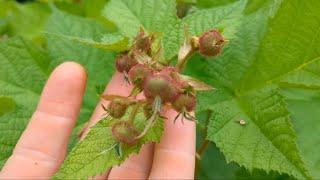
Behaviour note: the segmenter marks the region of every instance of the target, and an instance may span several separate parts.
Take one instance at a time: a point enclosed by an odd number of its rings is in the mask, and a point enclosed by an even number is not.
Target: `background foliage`
[[[107,83],[113,72],[113,60],[118,51],[125,49],[141,25],[147,30],[159,33],[163,39],[164,55],[167,63],[174,59],[178,48],[183,40],[183,27],[188,24],[191,35],[198,35],[211,28],[218,28],[230,42],[225,48],[223,54],[217,58],[206,60],[198,55],[194,56],[184,72],[211,84],[217,89],[213,92],[199,94],[199,105],[196,113],[200,123],[198,127],[198,144],[205,139],[211,141],[201,161],[197,172],[198,178],[227,179],[258,178],[282,179],[301,178],[320,179],[320,137],[318,133],[320,129],[320,12],[320,2],[316,0],[301,1],[295,0],[146,0],[84,0],[79,1],[65,0],[48,1],[44,0],[34,1],[21,4],[14,1],[0,0],[0,167],[6,161],[28,121],[36,105],[43,86],[52,69],[61,62],[72,59],[82,64],[88,71],[89,79],[81,115],[74,133],[78,132],[89,117],[98,99],[97,91]],[[70,147],[74,145],[77,140],[74,135]],[[245,120],[246,126],[238,124],[241,119]]]

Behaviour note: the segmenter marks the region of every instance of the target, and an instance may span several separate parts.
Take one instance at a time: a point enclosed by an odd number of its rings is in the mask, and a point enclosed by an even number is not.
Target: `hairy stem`
[[[145,126],[144,130],[136,137],[135,138],[135,139],[139,139],[143,137],[154,124],[159,117],[159,115],[161,111],[161,98],[158,96],[157,96],[154,101],[153,108],[153,113],[151,117],[147,120],[147,124]]]

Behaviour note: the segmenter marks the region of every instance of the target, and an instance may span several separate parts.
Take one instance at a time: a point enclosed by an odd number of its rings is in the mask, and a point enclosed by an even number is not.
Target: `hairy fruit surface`
[[[175,99],[172,105],[175,110],[179,112],[182,112],[183,110],[184,109],[189,112],[194,110],[196,106],[196,97],[194,95],[190,94],[179,94]]]
[[[178,93],[178,89],[175,84],[173,80],[170,76],[158,73],[147,77],[145,80],[143,89],[144,91],[144,93],[147,99],[153,99],[157,96],[159,96],[164,104],[166,102],[171,102],[173,99]]]
[[[138,64],[131,68],[128,74],[129,74],[129,78],[132,83],[139,88],[142,89],[143,81],[147,76],[151,75],[153,70],[147,66],[142,64]]]
[[[108,106],[108,111],[110,116],[114,118],[119,118],[123,117],[126,112],[128,106],[127,103],[122,100],[116,99],[112,101],[111,101],[109,105]]]
[[[219,31],[215,30],[211,30],[209,31],[204,33],[200,36],[199,41],[199,53],[204,56],[207,57],[217,56],[221,52],[222,48],[226,41]]]
[[[130,145],[133,145],[137,143],[137,139],[136,138],[139,134],[138,130],[136,128],[131,122],[125,121],[121,121],[116,123],[112,126],[112,135],[121,142],[123,142]]]

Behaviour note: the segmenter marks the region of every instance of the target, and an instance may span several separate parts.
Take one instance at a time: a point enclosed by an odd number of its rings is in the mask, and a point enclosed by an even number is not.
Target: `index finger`
[[[66,62],[57,67],[50,76],[42,93],[38,106],[31,119],[26,129],[23,133],[14,150],[12,155],[7,161],[2,170],[0,180],[1,178],[8,179],[24,179],[28,178],[31,179],[48,178],[56,172],[66,153],[69,138],[77,118],[81,105],[86,83],[86,74],[84,69],[78,64],[71,62]]]

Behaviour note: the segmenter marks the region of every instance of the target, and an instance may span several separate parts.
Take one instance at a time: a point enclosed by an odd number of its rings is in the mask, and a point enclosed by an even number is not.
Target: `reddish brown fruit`
[[[160,71],[160,74],[167,75],[165,76],[169,76],[171,77],[173,82],[179,90],[182,89],[183,86],[181,85],[183,84],[179,77],[179,73],[177,69],[178,68],[176,68],[172,66],[168,66],[166,67]]]
[[[179,94],[175,99],[175,100],[172,105],[175,110],[179,112],[182,112],[183,110],[184,109],[189,112],[194,110],[196,106],[196,97],[194,95],[188,94]]]
[[[139,134],[139,133],[135,126],[131,123],[127,121],[122,121],[115,123],[112,127],[112,135],[117,139],[120,141],[130,145],[133,145],[137,143],[137,139],[136,138]]]
[[[134,59],[134,58],[127,54],[123,54],[123,55],[118,56],[116,60],[116,68],[119,72],[123,73],[124,72],[128,73],[130,69],[137,64],[138,64],[137,60]]]
[[[152,69],[145,65],[141,64],[138,64],[136,65],[130,69],[129,74],[129,78],[132,83],[139,88],[142,89],[143,84],[143,80],[148,76],[152,74]]]
[[[171,102],[173,99],[178,93],[179,92],[173,79],[170,76],[158,74],[156,75],[148,78],[144,81],[146,82],[144,86],[144,92],[147,98],[152,99],[153,99],[157,96],[161,97],[162,103],[168,102]]]
[[[158,73],[151,76],[149,76],[144,80],[144,84],[143,87],[144,93],[147,99],[153,99],[157,96],[161,96],[160,97],[163,103],[167,102],[171,102],[173,99],[178,93],[179,92],[177,87],[173,80],[170,76],[164,74],[160,74]]]
[[[170,76],[173,80],[174,83],[178,89],[182,92],[188,89],[190,89],[190,85],[185,81],[180,78],[179,73],[177,69],[178,68],[176,68],[172,66],[167,66],[169,67],[166,67],[160,71],[160,74],[162,74]]]
[[[111,117],[115,118],[119,118],[123,117],[126,112],[128,105],[124,100],[117,99],[112,101],[111,101],[109,105],[108,106],[108,112]]]
[[[199,41],[199,50],[200,54],[206,57],[216,56],[219,54],[220,54],[222,48],[225,43],[225,39],[224,38],[219,31],[215,30],[211,30],[209,31],[204,33],[200,36]]]

